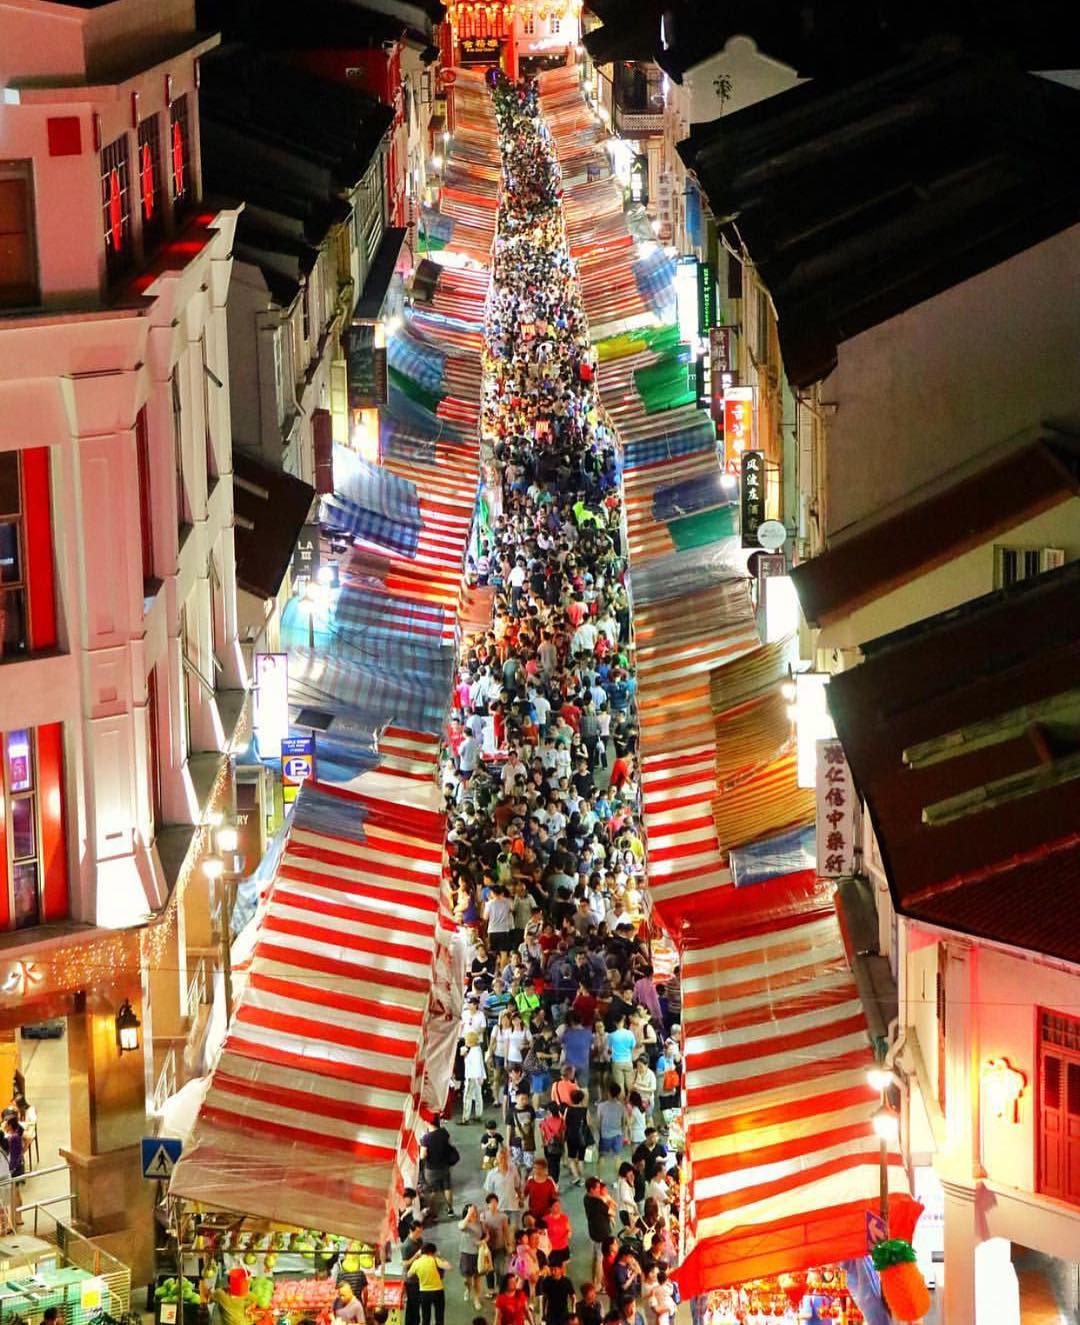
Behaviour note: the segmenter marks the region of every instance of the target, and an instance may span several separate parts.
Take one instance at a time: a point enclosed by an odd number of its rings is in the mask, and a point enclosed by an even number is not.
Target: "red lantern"
[[[119,252],[121,248],[123,239],[123,222],[119,182],[117,169],[113,167],[110,172],[109,179],[109,198],[108,205],[109,227],[109,235],[114,252]]]
[[[172,128],[172,159],[174,196],[178,198],[182,196],[184,192],[185,158],[184,143],[179,120],[174,120]]]
[[[142,201],[143,217],[145,221],[150,221],[153,217],[155,200],[154,195],[154,184],[152,158],[149,143],[144,143],[141,150],[140,161],[140,184]]]

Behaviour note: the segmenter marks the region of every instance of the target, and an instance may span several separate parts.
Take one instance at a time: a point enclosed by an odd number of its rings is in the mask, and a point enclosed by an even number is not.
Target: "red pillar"
[[[516,26],[514,16],[510,15],[508,22],[505,18],[504,21],[508,28],[504,59],[506,76],[512,81],[516,81],[518,77],[518,63],[515,32]]]

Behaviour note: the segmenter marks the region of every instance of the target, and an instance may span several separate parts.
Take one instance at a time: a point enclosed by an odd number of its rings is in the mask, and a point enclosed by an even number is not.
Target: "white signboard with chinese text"
[[[856,841],[856,799],[852,777],[841,743],[838,739],[817,740],[816,782],[817,874],[821,877],[839,877],[853,873]]]

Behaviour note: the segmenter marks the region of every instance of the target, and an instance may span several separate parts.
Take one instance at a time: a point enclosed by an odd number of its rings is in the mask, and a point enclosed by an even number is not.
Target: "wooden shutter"
[[[37,304],[39,300],[36,278],[31,220],[29,168],[18,165],[13,167],[0,167],[0,308],[18,308]]]
[[[330,411],[323,409],[316,409],[312,416],[312,425],[314,460],[314,485],[317,493],[325,495],[333,492],[333,431]]]
[[[1039,1149],[1039,1188],[1046,1194],[1059,1197],[1064,1195],[1061,1157],[1063,1124],[1062,1100],[1064,1089],[1065,1065],[1060,1055],[1044,1049],[1041,1067],[1038,1145]]]

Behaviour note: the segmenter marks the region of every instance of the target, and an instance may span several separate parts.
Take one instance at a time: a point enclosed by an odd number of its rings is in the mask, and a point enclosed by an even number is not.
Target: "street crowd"
[[[468,942],[465,1002],[452,1095],[445,1114],[421,1141],[421,1185],[407,1193],[398,1228],[408,1285],[406,1325],[443,1325],[448,1261],[432,1237],[454,1223],[462,1294],[477,1311],[493,1310],[496,1325],[672,1325],[677,1295],[668,1274],[677,1260],[679,1187],[680,997],[677,970],[654,970],[645,910],[634,669],[617,448],[598,411],[590,345],[565,233],[559,168],[533,81],[511,84],[501,76],[491,79],[504,175],[489,308],[482,427],[486,455],[488,520],[471,557],[475,582],[494,591],[493,628],[464,641],[442,778],[450,817],[449,852],[456,917]],[[457,1163],[483,1168],[483,1202],[453,1208]],[[575,1237],[593,1253],[574,1283],[568,1272]],[[569,1209],[568,1188],[583,1187],[584,1202]]]

